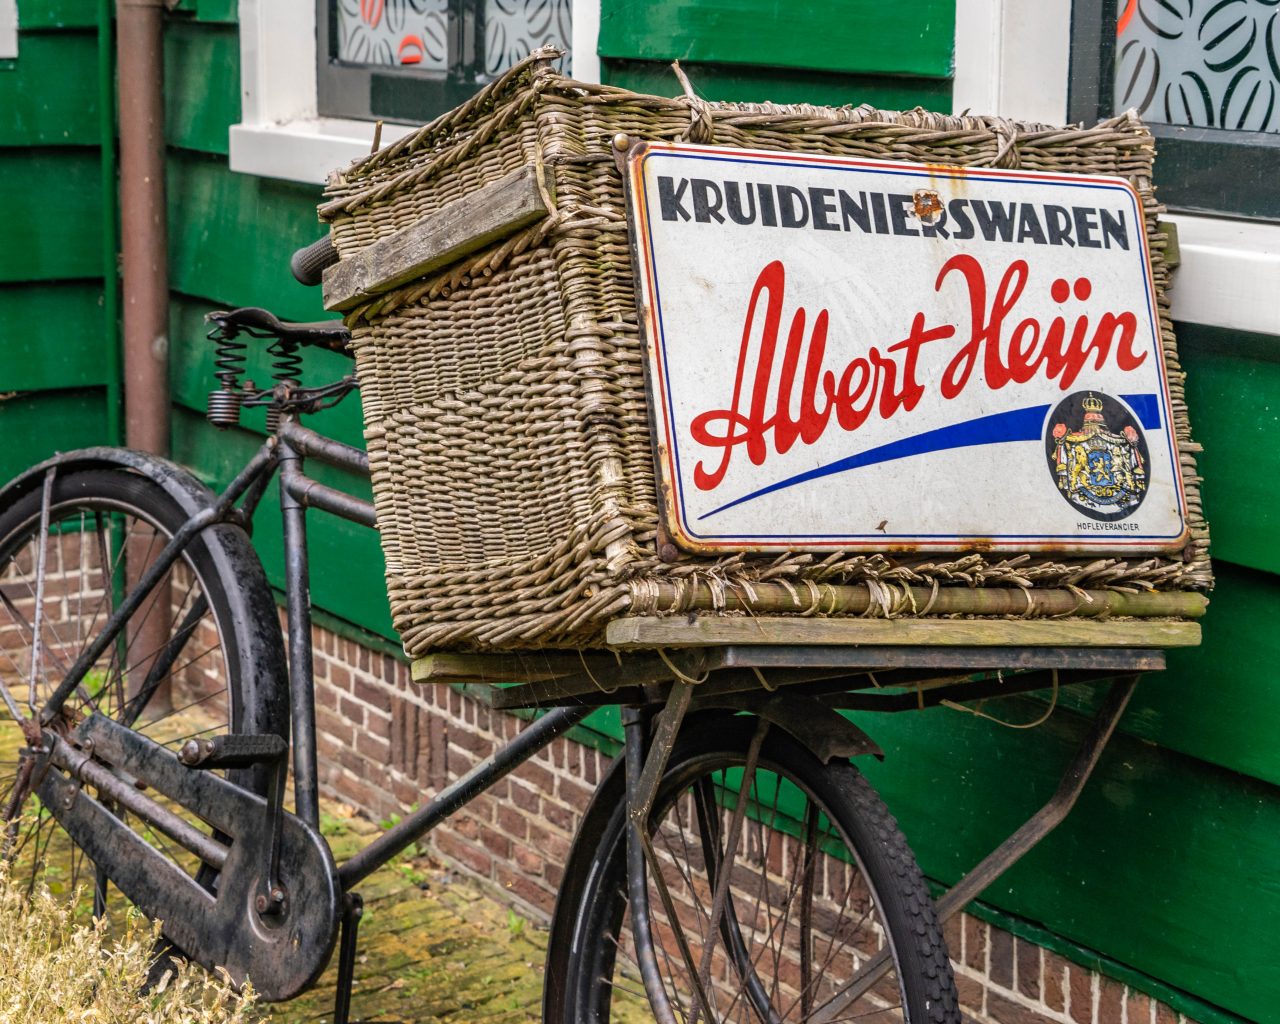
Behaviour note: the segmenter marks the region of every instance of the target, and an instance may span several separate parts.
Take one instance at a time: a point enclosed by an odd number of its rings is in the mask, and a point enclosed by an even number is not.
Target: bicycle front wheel
[[[187,738],[230,732],[287,734],[287,706],[279,682],[285,663],[274,604],[264,574],[243,531],[233,525],[209,527],[194,539],[83,678],[49,728],[70,738],[77,723],[89,713],[101,714],[176,750]],[[190,511],[164,488],[142,474],[106,467],[63,471],[53,478],[47,497],[41,486],[28,491],[0,512],[0,677],[23,718],[34,720],[73,663],[98,635],[110,615],[187,519]],[[34,795],[33,757],[20,724],[0,705],[0,827],[12,876],[32,885],[41,880],[57,891],[92,890],[96,915],[110,911],[107,880],[85,859]],[[148,842],[211,888],[215,873],[164,835],[107,804]],[[253,767],[234,771],[234,782],[264,794],[266,773]],[[172,810],[201,831],[208,826],[176,806]]]
[[[756,738],[756,719],[716,715],[690,720],[674,748],[648,827],[658,873],[646,872],[647,932],[652,953],[648,987],[633,932],[635,907],[629,898],[623,773],[616,769],[597,795],[583,823],[567,870],[549,946],[544,1011],[549,1024],[637,1020],[730,1022],[863,1021],[870,1023],[953,1024],[960,1019],[951,967],[931,898],[904,838],[884,804],[852,764],[823,764],[795,740],[775,728]],[[869,984],[866,971],[878,960],[887,962],[888,972]]]

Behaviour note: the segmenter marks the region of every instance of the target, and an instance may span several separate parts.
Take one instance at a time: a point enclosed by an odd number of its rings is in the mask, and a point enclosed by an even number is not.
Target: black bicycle
[[[286,1000],[314,984],[340,942],[336,1021],[347,1021],[362,880],[604,702],[622,703],[626,748],[593,796],[568,859],[548,944],[543,1019],[559,1024],[639,1018],[669,1022],[906,1020],[913,1023],[959,1021],[956,992],[934,902],[898,826],[850,759],[879,751],[839,710],[862,707],[895,710],[1040,687],[1162,666],[1160,652],[983,652],[919,652],[888,667],[862,649],[795,652],[774,693],[743,682],[759,665],[729,647],[702,661],[696,678],[677,657],[639,679],[624,660],[607,688],[584,659],[592,686],[508,700],[551,707],[505,747],[339,866],[320,832],[305,515],[309,507],[374,527],[374,507],[308,477],[308,459],[368,474],[366,454],[306,429],[300,420],[358,389],[353,373],[320,388],[301,385],[301,351],[310,345],[343,351],[349,338],[341,323],[291,324],[253,308],[210,314],[220,367],[208,414],[218,426],[232,426],[245,406],[268,409],[268,438],[219,495],[167,460],[127,449],[96,448],[62,454],[29,470],[0,490],[0,694],[7,712],[0,749],[9,776],[0,793],[5,855],[23,870],[90,887],[98,916],[128,902],[160,922],[172,952],[251,981],[266,1000]],[[1116,688],[1051,805],[942,899],[942,912],[954,913],[1066,813],[1133,689],[1128,679]],[[250,537],[252,514],[278,477],[286,567],[286,630]],[[269,388],[241,383],[237,371],[251,337],[268,344],[277,371]]]

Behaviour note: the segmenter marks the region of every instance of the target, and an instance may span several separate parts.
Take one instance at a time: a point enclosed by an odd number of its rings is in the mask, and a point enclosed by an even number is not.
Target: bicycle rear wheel
[[[224,732],[287,733],[287,706],[278,686],[284,655],[273,601],[262,570],[242,529],[225,525],[210,528],[197,536],[85,677],[50,727],[66,736],[87,713],[100,713],[173,748],[192,737]],[[0,677],[27,719],[35,717],[78,656],[99,633],[113,609],[191,514],[171,494],[147,477],[119,468],[60,472],[51,483],[46,510],[43,489],[36,486],[0,512]],[[70,892],[82,886],[93,893],[95,914],[108,912],[108,886],[33,795],[27,739],[6,708],[0,707],[0,814],[4,817],[5,850],[15,876]],[[209,887],[216,874],[171,840],[120,812],[120,818]],[[266,776],[258,769],[240,769],[234,780],[264,794]],[[208,827],[186,812],[171,808],[207,833]]]
[[[890,814],[861,774],[850,763],[823,764],[792,738],[774,728],[760,741],[754,765],[749,754],[756,728],[755,719],[717,715],[691,719],[681,733],[660,786],[648,829],[674,915],[664,907],[663,893],[650,872],[646,884],[654,974],[663,994],[653,1002],[647,994],[632,933],[633,908],[627,892],[624,774],[616,769],[591,804],[570,857],[549,944],[543,1017],[550,1024],[637,1020],[734,1022],[849,1021],[951,1024],[960,1020],[951,967],[931,899],[911,852]],[[856,977],[878,954],[888,958],[889,973],[859,995]],[[728,878],[717,916],[717,881]],[[744,792],[743,814],[734,814]]]

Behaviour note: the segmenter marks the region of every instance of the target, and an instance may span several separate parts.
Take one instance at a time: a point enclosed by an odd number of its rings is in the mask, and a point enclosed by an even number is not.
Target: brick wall
[[[317,627],[314,639],[321,790],[378,820],[403,813],[482,760],[524,726],[520,719],[493,709],[446,686],[420,686],[411,682],[408,665]],[[609,760],[592,748],[561,737],[428,836],[429,849],[540,920],[550,916],[577,821]],[[1146,995],[966,914],[950,920],[945,930],[963,1008],[969,1020],[999,1024],[1186,1024],[1188,1019]]]

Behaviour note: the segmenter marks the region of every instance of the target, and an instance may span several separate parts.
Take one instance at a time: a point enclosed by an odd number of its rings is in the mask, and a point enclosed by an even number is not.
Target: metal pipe
[[[298,472],[281,478],[284,489],[304,507],[312,507],[371,528],[376,528],[375,508],[372,504],[320,483]]]
[[[524,730],[509,743],[443,790],[428,804],[376,839],[339,868],[338,875],[341,888],[347,891],[395,857],[410,844],[419,839],[443,819],[504,777],[586,716],[591,709],[584,707],[558,709],[549,713]]]
[[[291,708],[295,802],[296,814],[307,824],[317,827],[319,822],[317,752],[308,556],[306,537],[305,507],[296,496],[297,478],[302,476],[301,455],[287,440],[279,442],[280,493],[285,555],[289,692]]]
[[[103,201],[102,236],[103,289],[103,324],[107,444],[118,447],[122,442],[121,426],[122,377],[119,322],[119,194],[117,189],[114,61],[112,51],[112,0],[97,0],[97,39],[99,110],[100,184]]]
[[[316,458],[322,462],[366,476],[369,476],[369,461],[367,452],[326,437],[313,430],[302,426],[296,420],[285,420],[280,426],[277,433],[280,438],[287,441],[298,451],[306,456]]]
[[[126,442],[130,447],[164,455],[169,448],[168,321],[167,214],[165,188],[165,153],[163,95],[163,0],[117,0],[117,54],[120,139],[120,199],[122,251]]]

